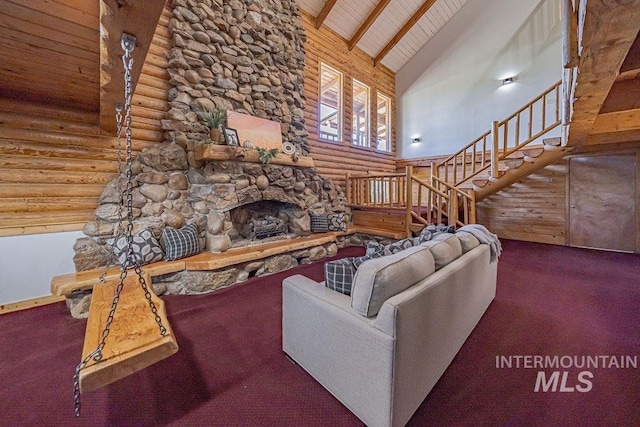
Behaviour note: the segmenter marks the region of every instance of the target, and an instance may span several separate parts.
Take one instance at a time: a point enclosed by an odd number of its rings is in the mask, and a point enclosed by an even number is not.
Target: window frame
[[[392,153],[391,127],[391,123],[392,105],[392,101],[391,97],[379,91],[376,91],[376,134],[375,149],[382,152],[387,153]],[[387,149],[383,149],[379,147],[379,135],[380,123],[378,119],[380,114],[378,113],[379,107],[379,101],[381,97],[386,101],[386,124],[385,122],[386,130],[386,137]]]
[[[352,77],[352,104],[351,119],[352,123],[351,142],[352,145],[357,147],[372,148],[371,115],[371,87],[360,81]],[[355,137],[361,133],[356,129],[356,125],[359,124],[359,120],[356,120],[356,115],[355,111],[356,103],[356,89],[357,85],[365,90],[365,99],[364,104],[365,110],[364,125],[365,123],[364,140],[364,144],[358,143]]]
[[[342,143],[344,138],[344,73],[324,62],[320,61],[319,64],[319,84],[318,91],[319,93],[317,134],[320,141],[334,143]],[[323,73],[325,69],[336,74],[338,78],[337,81],[338,85],[337,92],[336,111],[337,121],[337,134],[335,139],[323,136],[324,135],[330,135],[328,132],[323,132],[322,127],[323,119],[322,115],[323,97]]]

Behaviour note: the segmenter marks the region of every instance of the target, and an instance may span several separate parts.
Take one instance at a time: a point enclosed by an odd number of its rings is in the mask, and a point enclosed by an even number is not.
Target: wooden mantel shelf
[[[194,156],[196,160],[233,160],[254,163],[260,163],[258,153],[255,149],[251,149],[225,145],[216,145],[209,144],[200,146],[194,148]],[[292,155],[287,155],[279,152],[276,157],[271,160],[271,164],[285,165],[301,167],[315,167],[312,157],[307,156],[299,156],[295,162]]]

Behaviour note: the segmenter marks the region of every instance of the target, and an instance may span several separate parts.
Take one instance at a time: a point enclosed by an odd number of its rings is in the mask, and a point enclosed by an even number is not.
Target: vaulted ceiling
[[[337,33],[348,41],[351,48],[358,47],[375,59],[375,63],[380,63],[396,72],[413,56],[466,4],[468,0],[301,0],[297,0],[303,10],[316,17],[316,27],[324,25]]]

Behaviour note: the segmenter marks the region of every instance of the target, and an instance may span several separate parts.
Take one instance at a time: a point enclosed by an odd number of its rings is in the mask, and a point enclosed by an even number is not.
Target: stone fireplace
[[[165,226],[179,228],[192,222],[197,224],[202,248],[207,252],[222,253],[232,249],[303,236],[310,235],[310,214],[337,213],[350,213],[342,190],[331,181],[317,174],[315,168],[243,162],[238,160],[200,161],[198,167],[190,166],[188,151],[178,144],[166,143],[143,150],[132,164],[133,188],[134,234],[148,227],[159,240]],[[254,275],[268,274],[335,254],[338,248],[334,242],[302,251],[298,251],[232,267],[223,271],[186,271],[157,279],[169,293],[199,293],[236,283]],[[99,201],[94,220],[87,223],[83,230],[87,236],[76,241],[74,262],[78,271],[101,268],[113,261],[113,253],[109,244],[121,217],[118,190],[123,188],[121,176],[107,185]],[[260,240],[253,235],[253,224],[269,217],[276,219],[285,226],[283,232]],[[348,237],[343,240],[345,245],[350,244]]]
[[[167,95],[169,110],[162,122],[166,142],[143,150],[133,163],[133,181],[134,234],[147,228],[159,239],[165,226],[180,228],[193,221],[197,224],[202,248],[213,253],[223,253],[231,249],[260,243],[247,230],[248,224],[271,216],[286,224],[286,234],[266,237],[266,241],[304,236],[310,234],[310,214],[349,213],[344,194],[332,181],[318,175],[314,168],[297,165],[251,163],[238,156],[220,160],[202,160],[195,153],[208,138],[208,130],[195,114],[197,110],[221,108],[280,122],[282,141],[294,143],[298,156],[309,155],[304,114],[306,100],[304,95],[305,35],[298,6],[294,0],[172,0],[173,15],[169,23],[173,46],[167,53],[167,69],[172,86]],[[206,292],[257,276],[271,273],[336,254],[337,243],[327,243],[319,246],[283,254],[215,271],[186,271],[153,279],[156,293],[197,293]],[[88,222],[82,231],[87,236],[76,241],[74,261],[78,271],[102,268],[114,259],[108,242],[123,215],[119,203],[123,177],[119,176],[106,187],[99,201],[94,220]],[[338,238],[338,245],[358,244],[357,237]]]
[[[254,202],[235,208],[230,211],[230,216],[233,227],[229,234],[234,245],[247,239],[252,241],[267,239],[273,237],[293,235],[296,236],[309,234],[310,230],[306,228],[307,223],[305,215],[298,206],[277,201],[261,201]]]

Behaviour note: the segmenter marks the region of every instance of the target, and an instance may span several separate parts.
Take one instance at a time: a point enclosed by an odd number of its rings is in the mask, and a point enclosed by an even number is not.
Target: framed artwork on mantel
[[[227,126],[236,130],[238,135],[239,143],[242,147],[245,141],[251,141],[254,148],[260,148],[271,149],[276,148],[280,151],[282,144],[281,123],[229,110],[227,112]]]

